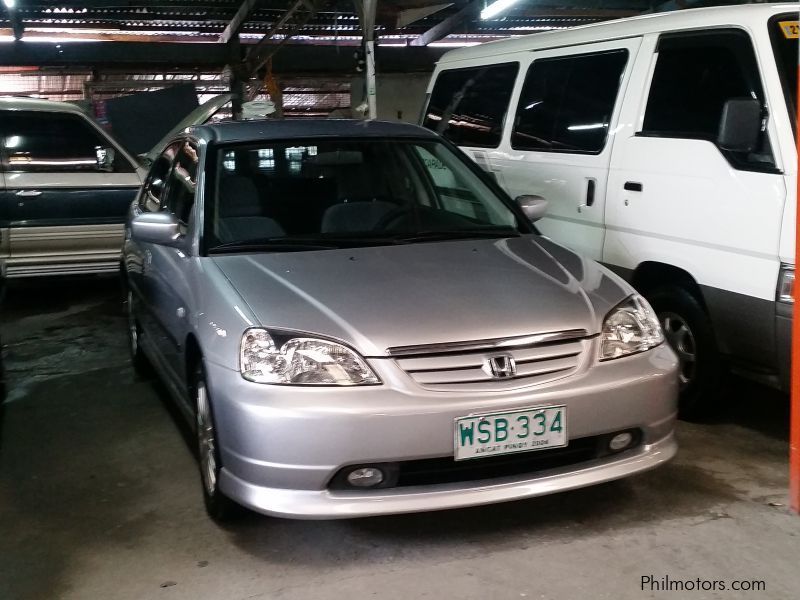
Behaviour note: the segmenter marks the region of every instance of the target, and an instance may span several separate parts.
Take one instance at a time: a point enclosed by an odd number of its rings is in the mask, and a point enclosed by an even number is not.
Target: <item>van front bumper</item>
[[[403,381],[403,374],[389,358],[369,361],[385,385],[348,388],[305,388],[256,384],[244,380],[239,372],[211,363],[206,364],[207,382],[213,405],[222,465],[220,488],[225,495],[251,509],[271,516],[305,519],[331,519],[448,509],[515,500],[583,487],[632,475],[657,467],[673,457],[677,449],[674,433],[677,405],[677,360],[665,343],[652,351],[611,361],[587,365],[577,374],[552,383],[500,393],[448,393],[427,391]],[[341,489],[329,484],[343,467],[453,457],[454,419],[468,415],[555,405],[566,405],[569,441],[633,429],[640,433],[640,443],[630,450],[553,468],[508,476],[367,490]]]

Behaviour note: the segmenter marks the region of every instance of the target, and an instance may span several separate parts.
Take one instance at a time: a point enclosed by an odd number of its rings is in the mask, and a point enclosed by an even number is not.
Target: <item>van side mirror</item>
[[[532,222],[539,221],[546,213],[549,202],[542,197],[537,195],[521,195],[516,198],[515,201],[527,218]]]
[[[131,222],[131,236],[134,241],[170,246],[176,245],[181,236],[178,219],[174,214],[165,212],[148,212],[135,216]]]
[[[717,142],[720,149],[737,152],[751,152],[755,150],[759,142],[762,121],[761,110],[761,104],[758,100],[750,98],[734,98],[726,101],[723,107],[718,131]]]

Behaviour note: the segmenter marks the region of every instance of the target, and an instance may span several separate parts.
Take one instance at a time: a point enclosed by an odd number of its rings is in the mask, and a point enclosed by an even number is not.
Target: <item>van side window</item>
[[[442,135],[455,144],[461,146],[492,148],[498,147],[502,136],[503,122],[508,109],[513,88],[519,68],[519,62],[499,64],[441,71],[436,80],[423,122],[424,126]]]
[[[696,139],[704,139],[716,143],[724,105],[729,99],[754,98],[765,104],[759,72],[752,44],[748,35],[743,31],[731,29],[697,33],[666,34],[661,36],[657,50],[657,60],[650,89],[641,135]],[[766,167],[775,168],[766,134],[763,134],[760,148],[751,153],[723,152],[734,166],[746,168],[760,165]]]
[[[66,173],[73,172],[102,171],[101,162],[109,151],[114,153],[112,172],[133,172],[134,168],[90,123],[87,119],[77,114],[40,111],[9,111],[5,120],[4,144],[7,152],[7,168],[11,171],[38,171]]]
[[[607,52],[540,59],[533,62],[528,71],[517,108],[511,140],[512,148],[522,150],[581,153],[600,153],[604,147],[621,80],[628,57],[628,50],[621,49]]]

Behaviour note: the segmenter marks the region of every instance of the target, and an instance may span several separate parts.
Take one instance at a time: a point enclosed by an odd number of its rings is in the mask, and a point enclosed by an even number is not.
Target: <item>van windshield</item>
[[[779,15],[771,18],[769,23],[770,33],[775,58],[782,82],[784,93],[792,123],[796,123],[794,117],[797,113],[798,89],[798,38],[800,38],[800,24],[798,20],[798,12]]]
[[[216,158],[208,162],[214,180],[213,193],[206,197],[205,246],[210,253],[258,251],[297,251],[375,245],[416,243],[449,239],[496,238],[515,236],[530,229],[504,199],[482,180],[464,158],[437,140],[394,140],[322,138],[217,147]]]

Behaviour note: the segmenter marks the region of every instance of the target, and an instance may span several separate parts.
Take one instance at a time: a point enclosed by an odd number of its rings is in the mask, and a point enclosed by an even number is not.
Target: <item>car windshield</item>
[[[517,215],[470,167],[464,158],[437,140],[416,140],[322,139],[218,148],[209,168],[215,169],[211,194],[206,196],[205,245],[209,252],[260,250],[267,251],[294,251],[486,237],[506,237],[520,234]]]
[[[798,92],[798,38],[800,38],[800,26],[798,22],[798,12],[775,16],[769,21],[770,35],[777,65],[781,77],[790,116],[795,115],[797,110]]]

